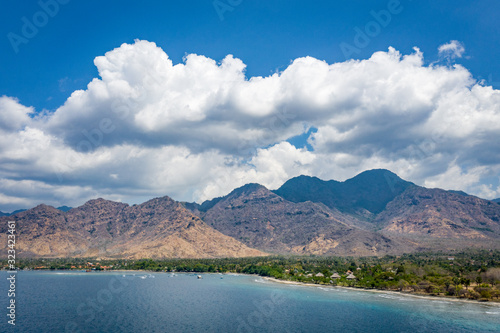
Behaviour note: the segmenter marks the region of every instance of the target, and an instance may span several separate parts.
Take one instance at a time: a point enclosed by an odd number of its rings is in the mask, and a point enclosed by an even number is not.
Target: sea
[[[257,276],[230,274],[198,274],[177,273],[115,272],[21,271],[17,273],[15,287],[15,325],[8,324],[9,287],[8,272],[0,271],[1,300],[4,313],[0,332],[222,332],[434,332],[500,332],[500,304],[466,302],[437,298],[428,298],[389,292],[375,292],[342,288],[285,284],[270,281]]]

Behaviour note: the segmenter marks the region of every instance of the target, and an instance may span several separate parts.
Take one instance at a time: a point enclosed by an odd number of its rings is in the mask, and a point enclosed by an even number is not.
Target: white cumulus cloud
[[[465,52],[465,48],[463,44],[460,42],[456,40],[451,40],[450,42],[442,45],[438,48],[439,55],[450,59],[461,58]]]
[[[36,113],[32,107],[22,105],[14,97],[0,96],[0,131],[4,139],[0,143],[0,206],[4,211],[41,203],[76,205],[97,196],[134,203],[156,196],[169,195],[178,200],[199,201],[226,194],[234,188],[253,181],[275,189],[290,177],[306,174],[328,179],[344,180],[370,168],[386,168],[417,184],[462,190],[490,198],[498,195],[500,162],[497,143],[500,139],[500,91],[478,83],[467,69],[461,66],[424,65],[424,54],[417,48],[407,56],[392,48],[385,52],[376,52],[366,60],[352,60],[331,64],[311,57],[297,58],[284,71],[265,77],[245,77],[245,62],[230,55],[219,61],[195,54],[187,55],[181,63],[174,64],[163,50],[151,42],[138,40],[133,44],[125,44],[94,60],[100,76],[92,80],[85,90],[75,91],[54,113]],[[460,58],[465,50],[460,43],[453,41],[440,47],[440,53]],[[296,147],[285,140],[311,132],[307,140],[312,150]]]

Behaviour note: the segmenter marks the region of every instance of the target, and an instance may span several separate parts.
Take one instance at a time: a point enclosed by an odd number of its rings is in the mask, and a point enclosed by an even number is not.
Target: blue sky
[[[315,1],[313,5],[303,1],[282,1],[243,1],[232,10],[223,12],[223,22],[218,16],[212,1],[149,1],[147,7],[136,1],[72,1],[60,6],[59,11],[28,43],[19,45],[19,52],[15,53],[8,38],[2,38],[0,45],[1,76],[0,87],[3,94],[18,97],[23,104],[54,110],[76,89],[82,89],[97,73],[92,59],[124,43],[130,43],[137,39],[153,41],[159,46],[176,62],[181,62],[185,53],[198,53],[219,61],[230,53],[247,63],[247,76],[266,75],[284,68],[296,57],[311,56],[331,63],[346,60],[339,46],[342,41],[354,45],[355,27],[364,28],[373,18],[369,13],[387,8],[388,1],[343,1]],[[423,51],[427,61],[437,60],[437,47],[451,40],[458,40],[465,44],[469,58],[459,61],[476,76],[490,81],[500,88],[500,63],[497,59],[500,52],[500,26],[497,15],[500,11],[499,1],[418,1],[400,0],[402,12],[392,16],[390,23],[353,58],[364,59],[377,51],[385,51],[391,45],[405,54],[416,45]],[[0,15],[2,37],[11,32],[21,34],[23,16],[31,19],[41,8],[37,1],[9,2]]]
[[[50,204],[77,205],[94,196],[135,203],[153,196],[170,195],[177,200],[207,200],[245,182],[258,181],[269,187],[302,173],[341,180],[354,175],[364,168],[386,167],[421,185],[454,188],[485,197],[500,197],[495,129],[484,125],[499,115],[496,92],[500,88],[500,26],[497,15],[500,11],[498,1],[149,1],[147,5],[136,1],[9,1],[0,14],[0,96],[4,96],[2,121],[20,123],[15,126],[4,126],[6,133],[18,139],[20,145],[11,151],[4,149],[0,162],[0,210],[8,211],[45,201]],[[84,133],[95,133],[108,102],[96,97],[87,86],[95,78],[102,79],[93,60],[125,44],[135,45],[133,52],[154,52],[157,50],[134,40],[153,42],[174,64],[185,64],[185,57],[194,53],[221,64],[228,54],[246,65],[241,71],[247,80],[260,76],[269,79],[275,73],[291,72],[291,63],[313,73],[317,65],[311,62],[296,62],[306,56],[330,65],[343,63],[345,75],[355,75],[350,58],[360,61],[375,72],[366,75],[366,80],[388,66],[396,66],[383,73],[407,73],[399,67],[404,57],[414,55],[422,74],[431,71],[436,75],[421,79],[427,81],[448,77],[449,82],[463,81],[458,89],[469,89],[477,112],[475,128],[463,131],[470,134],[469,141],[446,128],[441,131],[431,130],[430,122],[445,116],[439,107],[451,100],[450,82],[435,88],[442,89],[433,99],[442,101],[423,114],[420,111],[406,113],[409,120],[391,118],[376,110],[353,117],[366,124],[362,135],[351,130],[362,125],[351,125],[336,116],[309,116],[320,109],[338,115],[345,104],[320,104],[321,96],[307,95],[308,103],[323,105],[309,112],[306,104],[300,111],[293,108],[300,103],[271,95],[275,109],[266,111],[240,110],[237,103],[253,103],[244,91],[239,101],[234,96],[212,108],[193,102],[205,111],[197,110],[175,127],[196,134],[184,136],[167,126],[158,128],[140,117],[163,117],[146,110],[168,108],[168,97],[142,91],[161,102],[158,104],[133,101],[132,114],[137,124],[114,122],[116,129],[83,152]],[[103,163],[99,171],[81,163],[55,175],[49,171],[60,167],[49,166],[41,158],[18,156],[11,152],[28,150],[23,134],[34,140],[49,140],[45,148],[68,155],[67,148],[81,155],[83,160],[118,154],[121,164]],[[200,166],[181,173],[177,180],[148,184],[166,174],[159,165],[171,170],[187,170],[182,164],[168,165],[183,158],[189,166],[200,162]],[[118,149],[137,151],[148,163],[158,165],[147,170],[124,156]],[[272,129],[248,144],[249,139],[229,135],[247,130],[250,137],[277,118],[279,126],[266,126]],[[415,137],[402,139],[398,134],[384,139],[384,132],[401,126]],[[77,90],[87,91],[86,108],[68,98]],[[381,88],[364,87],[362,78],[351,84],[362,92],[370,91],[375,95]],[[495,96],[470,87],[476,84],[483,87],[492,86]],[[280,83],[280,94],[292,93],[294,87]],[[400,55],[400,61],[390,62],[390,46]],[[301,74],[294,78],[305,85],[312,79]],[[375,61],[374,53],[383,52],[387,60]],[[466,127],[467,110],[459,113]],[[212,173],[203,172],[203,165],[211,167]],[[152,174],[131,180],[135,174]],[[418,163],[402,163],[417,157]],[[27,135],[26,128],[39,130]],[[368,109],[360,105],[350,111]],[[120,64],[125,72],[130,63]],[[424,118],[430,121],[413,126]],[[478,142],[470,147],[462,142]],[[408,108],[419,111],[422,105]],[[35,32],[25,26],[34,24]],[[102,63],[102,71],[111,69]],[[427,167],[417,171],[419,163]],[[458,176],[465,181],[452,182]],[[240,80],[237,73],[230,80]],[[279,112],[288,112],[290,116],[279,115]],[[220,70],[213,73],[226,77]],[[193,68],[200,59],[192,60]],[[275,111],[286,106],[288,111]],[[200,78],[208,69],[201,69]],[[125,58],[132,63],[136,57]]]

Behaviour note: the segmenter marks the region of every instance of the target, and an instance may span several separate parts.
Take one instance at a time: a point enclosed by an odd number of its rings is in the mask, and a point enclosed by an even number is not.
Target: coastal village
[[[465,252],[449,255],[438,253],[425,253],[396,256],[353,258],[355,257],[273,257],[198,259],[149,259],[139,260],[97,258],[93,259],[25,259],[20,261],[20,270],[73,270],[89,272],[96,272],[120,270],[135,270],[157,272],[216,273],[229,273],[254,274],[281,282],[356,288],[371,290],[382,290],[441,297],[447,297],[470,300],[500,302],[500,251],[477,251]],[[6,262],[2,261],[2,267],[6,269]]]

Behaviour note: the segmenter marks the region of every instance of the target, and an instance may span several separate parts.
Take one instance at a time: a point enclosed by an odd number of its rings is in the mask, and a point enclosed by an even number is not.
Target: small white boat
[[[202,279],[202,276],[201,275],[197,275],[198,280],[199,279]]]

